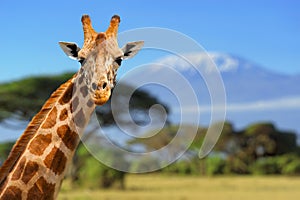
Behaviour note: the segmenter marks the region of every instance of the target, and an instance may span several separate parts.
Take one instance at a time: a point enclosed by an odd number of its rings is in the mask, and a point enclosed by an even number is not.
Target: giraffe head
[[[96,105],[101,105],[107,102],[111,94],[111,90],[115,84],[116,73],[121,64],[122,60],[124,60],[133,57],[142,47],[144,43],[143,41],[131,42],[127,43],[123,48],[119,48],[117,40],[117,34],[120,21],[120,17],[116,15],[112,16],[108,29],[104,32],[97,33],[93,28],[90,19],[88,15],[84,15],[81,20],[82,22],[84,34],[84,43],[82,48],[79,48],[76,43],[64,42],[59,42],[60,46],[63,50],[70,58],[78,60],[81,64],[81,68],[80,72],[90,93],[91,97]]]

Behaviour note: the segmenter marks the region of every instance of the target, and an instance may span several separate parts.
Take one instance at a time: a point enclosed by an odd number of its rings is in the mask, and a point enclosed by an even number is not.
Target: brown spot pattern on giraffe
[[[67,89],[64,93],[62,97],[59,99],[59,103],[62,105],[66,104],[67,103],[71,100],[73,93],[73,88],[74,84],[72,83],[70,83],[69,87]]]
[[[56,174],[58,175],[62,174],[64,170],[66,165],[67,159],[64,153],[59,149],[55,147],[54,147],[51,152],[47,155],[44,161],[44,164]]]
[[[42,177],[40,177],[30,190],[28,192],[27,199],[29,200],[33,199],[40,200],[50,200],[54,199],[55,185],[53,184],[47,183],[47,181]]]
[[[73,94],[75,94],[77,89],[76,85],[74,83],[73,85]]]
[[[39,166],[36,162],[30,161],[28,161],[25,168],[24,172],[22,176],[22,180],[26,185],[29,182],[38,171],[39,170]]]
[[[72,113],[75,112],[79,104],[79,98],[77,97],[75,97],[72,101],[70,108]]]
[[[53,108],[50,112],[47,119],[43,124],[42,127],[43,129],[47,129],[52,128],[56,123],[57,113],[57,109],[58,108],[54,107]]]
[[[80,92],[81,92],[84,98],[88,95],[88,88],[85,84],[84,86],[80,88]]]
[[[89,107],[91,107],[95,104],[94,103],[90,98],[87,103],[88,108]]]
[[[63,142],[69,149],[73,151],[76,147],[78,143],[79,139],[79,138],[76,132],[72,131],[69,126],[65,125],[61,125],[57,130],[57,133],[60,138],[61,138]]]
[[[84,76],[82,75],[78,78],[78,82],[79,84],[82,84],[84,78]],[[82,68],[81,68],[82,69]],[[83,70],[82,71],[83,71]]]
[[[86,119],[83,111],[82,109],[82,107],[75,116],[74,119],[74,121],[76,125],[77,126],[81,128],[82,128],[84,127],[86,123]]]
[[[20,160],[20,162],[13,174],[11,180],[19,180],[23,171],[25,166],[26,160],[25,158],[22,158],[22,160]]]
[[[22,193],[21,189],[17,188],[19,187],[14,186],[10,186],[7,188],[6,189],[1,199],[2,200],[12,200],[17,199],[15,200],[22,199]]]
[[[39,156],[43,154],[44,150],[48,147],[52,140],[52,136],[51,134],[43,135],[40,134],[40,135],[35,136],[29,146],[29,150],[31,153]]]
[[[65,121],[63,120],[67,119],[68,115],[68,111],[65,107],[61,112],[59,116],[59,120],[61,121]]]

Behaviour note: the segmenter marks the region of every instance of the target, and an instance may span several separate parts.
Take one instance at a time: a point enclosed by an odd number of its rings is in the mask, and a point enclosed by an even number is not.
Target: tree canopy
[[[4,119],[15,118],[22,120],[29,121],[39,110],[55,89],[72,77],[74,73],[65,73],[65,74],[50,76],[42,76],[30,77],[12,82],[0,84],[0,124]],[[148,109],[155,104],[161,104],[165,109],[168,112],[167,106],[162,104],[159,100],[145,91],[138,90],[133,93],[130,102],[130,111],[135,122],[141,124],[147,122]],[[115,123],[111,110],[111,104],[110,101],[103,106],[97,108],[96,112],[103,125],[111,125]],[[117,99],[121,99],[121,96],[131,89],[129,85],[121,85],[118,87],[122,87],[122,93],[118,94]],[[122,103],[121,101],[117,109],[122,111]],[[136,113],[140,114],[144,117],[137,117]],[[124,120],[121,122],[126,123]]]
[[[61,84],[69,79],[73,75],[70,73],[60,75],[54,76],[45,76],[31,77],[25,78],[20,80],[7,83],[0,84],[0,122],[8,118],[13,117],[23,120],[28,121],[35,115],[45,102],[47,98],[49,98],[51,94]]]

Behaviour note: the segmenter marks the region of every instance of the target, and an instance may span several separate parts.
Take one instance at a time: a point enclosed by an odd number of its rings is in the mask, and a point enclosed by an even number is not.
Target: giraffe
[[[120,16],[114,15],[111,19],[108,29],[104,32],[97,33],[92,26],[89,15],[83,15],[81,19],[83,27],[84,37],[84,43],[82,48],[79,48],[76,43],[66,42],[60,42],[59,44],[62,49],[70,58],[75,59],[80,62],[81,66],[78,72],[69,80],[58,88],[50,97],[29,124],[25,131],[17,141],[7,159],[0,169],[0,199],[6,200],[19,199],[26,200],[39,199],[54,199],[56,198],[68,164],[72,159],[73,155],[85,128],[93,111],[97,105],[102,105],[108,101],[111,94],[111,89],[115,86],[116,73],[123,60],[133,57],[143,47],[143,41],[131,42],[127,43],[123,48],[119,48],[117,41],[117,34],[120,21]]]

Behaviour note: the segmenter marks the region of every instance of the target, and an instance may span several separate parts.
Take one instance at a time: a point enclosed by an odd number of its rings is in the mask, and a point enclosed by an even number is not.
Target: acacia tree
[[[56,76],[47,76],[31,77],[16,81],[2,84],[0,86],[0,123],[7,119],[12,118],[20,120],[25,122],[30,120],[38,111],[42,106],[46,100],[55,89],[59,87],[59,85],[68,80],[72,75],[68,73]]]

